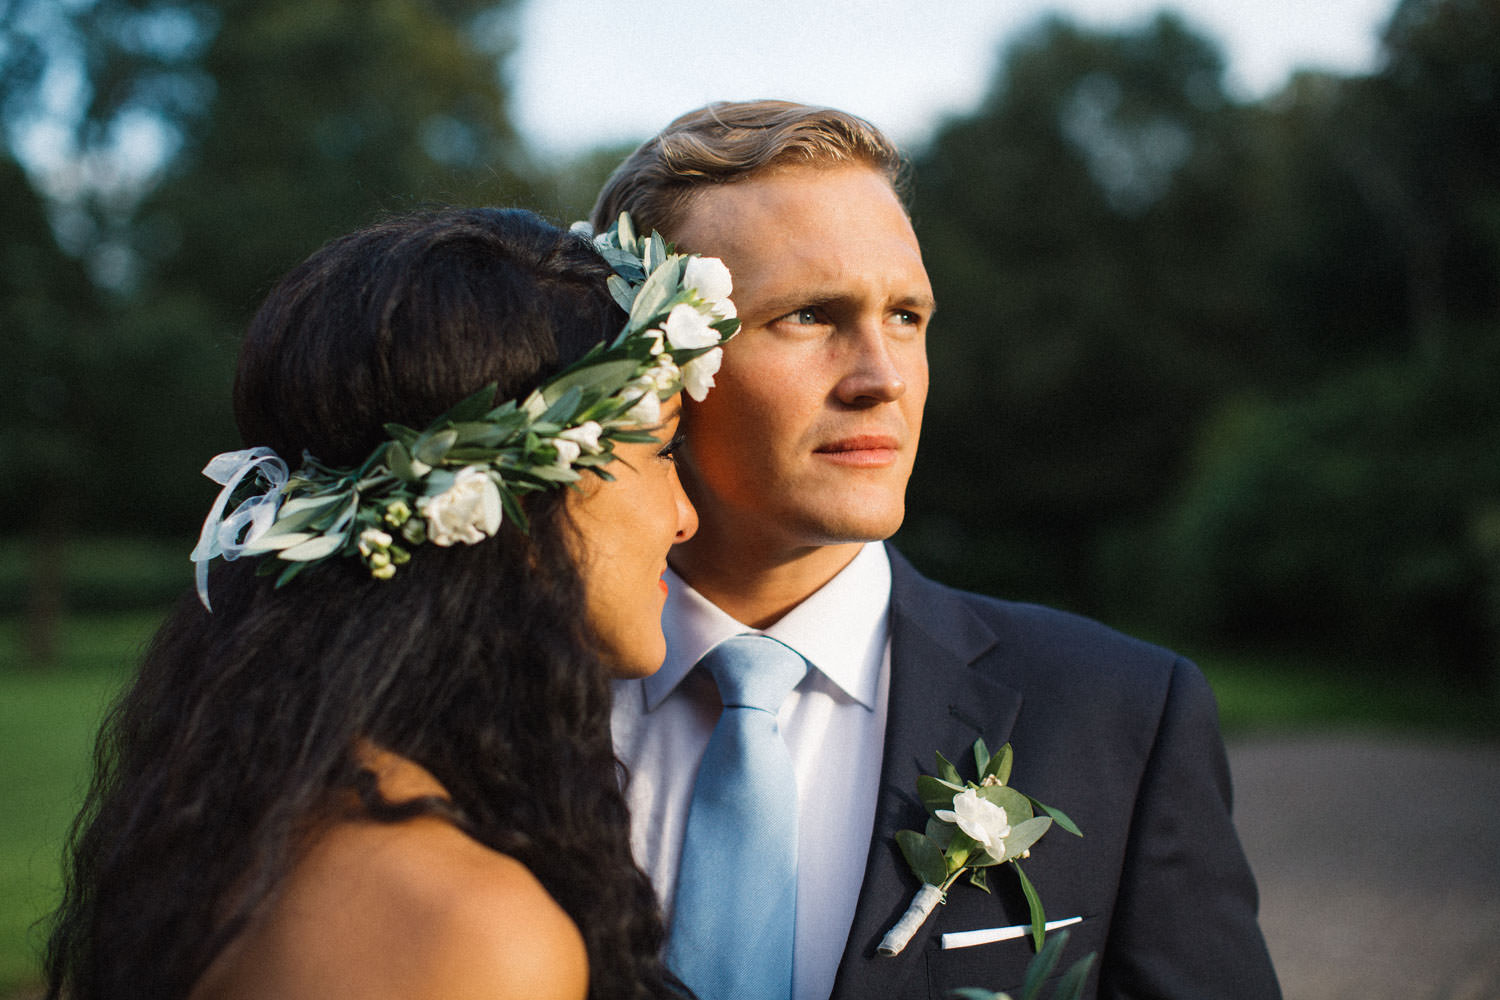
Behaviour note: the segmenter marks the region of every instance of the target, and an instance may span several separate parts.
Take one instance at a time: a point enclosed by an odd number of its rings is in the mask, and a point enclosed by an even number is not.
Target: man
[[[1052,920],[1074,918],[1065,966],[1090,951],[1099,955],[1086,995],[1115,998],[1274,998],[1280,994],[1256,921],[1256,890],[1231,823],[1228,774],[1211,694],[1198,671],[1180,658],[1071,615],[953,591],[921,578],[884,540],[900,526],[927,390],[925,336],[935,306],[917,241],[897,192],[903,160],[881,133],[852,115],[778,102],[713,105],[681,117],[624,162],[602,192],[592,220],[600,228],[628,209],[640,231],[656,229],[686,250],[721,258],[731,271],[742,331],[727,347],[715,391],[685,410],[680,472],[700,515],[698,534],[673,550],[665,618],[669,655],[657,676],[616,687],[616,748],[629,770],[634,850],[656,885],[679,943],[682,894],[702,895],[678,880],[699,792],[694,786],[719,718],[739,708],[696,663],[731,635],[764,634],[797,652],[807,672],[775,713],[795,775],[795,907],[789,994],[797,998],[941,997],[958,987],[1017,990],[1032,949],[1023,937],[963,947],[946,933],[1024,926],[1030,919],[1019,881],[1008,868],[992,876],[989,894],[961,880],[900,956],[881,957],[875,947],[920,887],[898,851],[893,834],[927,821],[914,781],[933,769],[934,751],[961,762],[975,739],[1015,746],[1014,786],[1070,814],[1085,834],[1080,840],[1054,827],[1024,865]],[[670,960],[725,962],[759,942],[769,924],[737,928],[732,905],[727,927]]]

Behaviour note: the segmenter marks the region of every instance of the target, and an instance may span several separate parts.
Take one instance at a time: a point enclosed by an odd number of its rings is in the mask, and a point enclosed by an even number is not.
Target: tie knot
[[[776,714],[786,697],[807,672],[806,661],[794,650],[777,640],[758,635],[738,635],[723,641],[704,657],[702,664],[714,677],[724,704],[754,708]]]

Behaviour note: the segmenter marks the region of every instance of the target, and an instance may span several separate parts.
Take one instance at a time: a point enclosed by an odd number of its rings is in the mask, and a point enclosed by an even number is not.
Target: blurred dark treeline
[[[1495,0],[1402,0],[1386,26],[1381,68],[1366,78],[1301,75],[1268,100],[1237,104],[1224,90],[1220,52],[1168,15],[1128,34],[1097,34],[1051,20],[1010,49],[981,109],[944,127],[918,161],[914,212],[941,307],[930,349],[935,379],[905,539],[938,576],[975,589],[1036,597],[1172,636],[1268,648],[1316,648],[1476,686],[1493,683],[1500,601],[1500,4]]]
[[[1407,667],[1477,691],[1494,685],[1500,637],[1500,0],[1401,0],[1386,27],[1382,65],[1367,77],[1302,74],[1269,98],[1244,103],[1227,92],[1219,49],[1169,14],[1128,30],[1096,31],[1049,19],[1006,49],[983,105],[945,124],[915,157],[912,209],[941,305],[930,344],[934,383],[901,546],[926,570],[959,586],[1063,605],[1173,640],[1338,652],[1376,668]],[[0,151],[0,324],[8,354],[0,373],[0,509],[5,547],[29,552],[24,585],[0,601],[45,623],[72,594],[61,570],[76,539],[108,535],[190,540],[215,489],[197,473],[209,455],[238,446],[227,401],[237,334],[271,281],[321,242],[385,212],[432,203],[526,204],[562,221],[583,216],[619,149],[562,164],[536,161],[507,119],[506,61],[517,40],[515,0],[303,4],[298,0],[0,0],[0,111],[10,152]],[[77,116],[59,133],[67,168],[23,171],[12,150],[69,74],[82,82]],[[166,157],[132,171],[131,140],[145,133]]]

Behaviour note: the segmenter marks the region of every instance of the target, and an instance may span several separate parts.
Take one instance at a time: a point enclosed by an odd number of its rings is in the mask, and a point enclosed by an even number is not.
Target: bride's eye
[[[679,431],[658,450],[658,457],[670,460],[675,460],[675,454],[682,446],[685,440],[684,435]]]

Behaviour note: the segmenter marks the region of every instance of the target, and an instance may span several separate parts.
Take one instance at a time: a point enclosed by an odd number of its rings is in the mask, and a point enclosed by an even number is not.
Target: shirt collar
[[[754,630],[737,621],[668,570],[669,594],[662,614],[667,653],[662,668],[642,682],[646,711],[653,711],[683,680],[704,654],[724,639],[747,632],[767,635],[792,647],[851,698],[873,709],[888,633],[891,574],[889,558],[882,543],[866,543],[852,561],[830,581],[766,630]]]

